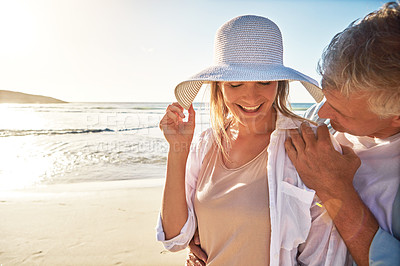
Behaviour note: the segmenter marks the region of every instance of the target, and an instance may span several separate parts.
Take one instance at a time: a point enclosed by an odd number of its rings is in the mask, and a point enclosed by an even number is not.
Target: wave
[[[114,132],[118,132],[135,131],[145,129],[155,128],[159,126],[157,125],[151,125],[153,126],[140,127],[136,128],[120,129],[112,129],[108,128],[100,129],[76,129],[46,130],[0,130],[0,137],[22,136],[35,135],[33,136],[44,135],[56,135],[79,134],[88,134],[95,133]]]
[[[56,111],[71,110],[75,110],[83,112],[90,110],[126,110],[164,110],[168,107],[168,103],[152,103],[154,102],[146,103],[137,103],[134,102],[130,103],[77,103],[55,104],[10,104],[2,105],[3,107],[7,107],[8,109],[21,110],[30,110],[38,112],[44,112],[58,110]]]
[[[80,110],[82,109],[72,110],[60,110],[62,109],[54,110],[35,110],[35,112],[40,113],[55,113],[53,112],[62,113],[79,113],[86,114],[99,113],[103,113],[108,114],[106,113],[115,114],[130,114],[134,115],[139,114],[147,114],[145,115],[153,114],[160,115],[164,114],[163,110],[166,110],[161,108],[157,112],[157,108],[150,108],[146,109],[142,108],[132,108],[129,110],[122,110],[122,112],[120,108],[89,108],[91,109]],[[142,112],[136,112],[132,110],[140,111],[144,111]],[[111,112],[111,110],[119,110],[117,111]],[[146,111],[146,110],[150,110],[150,111]]]

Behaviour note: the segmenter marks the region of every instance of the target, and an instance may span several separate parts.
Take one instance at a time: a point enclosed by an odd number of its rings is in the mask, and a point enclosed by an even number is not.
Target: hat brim
[[[277,81],[281,80],[298,81],[304,86],[317,103],[323,99],[323,93],[317,81],[291,68],[282,65],[268,64],[224,64],[222,65],[216,65],[209,67],[177,85],[175,89],[175,96],[180,105],[186,109],[189,109],[198,92],[203,84],[214,81],[218,82],[229,81]]]

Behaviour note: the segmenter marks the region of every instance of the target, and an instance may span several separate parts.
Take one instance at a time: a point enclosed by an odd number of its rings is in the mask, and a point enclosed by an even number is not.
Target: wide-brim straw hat
[[[216,34],[214,46],[214,64],[186,80],[178,84],[175,89],[175,96],[180,105],[186,109],[188,109],[195,98],[202,85],[216,81],[220,82],[229,81],[278,81],[282,80],[295,81],[299,81],[308,91],[317,102],[320,102],[323,98],[322,90],[318,87],[318,82],[311,78],[293,69],[283,65],[283,49],[281,32],[276,24],[267,18],[253,15],[246,15],[234,18],[227,22],[218,29]]]

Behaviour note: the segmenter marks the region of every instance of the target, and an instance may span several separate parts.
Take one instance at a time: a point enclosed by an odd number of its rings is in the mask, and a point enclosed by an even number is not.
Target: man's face
[[[323,91],[326,98],[326,101],[320,109],[318,113],[319,117],[330,119],[331,124],[334,129],[340,132],[345,132],[359,136],[367,136],[381,138],[385,138],[395,134],[396,128],[391,127],[393,117],[382,119],[377,115],[371,112],[368,106],[366,93],[354,93],[347,98],[338,91],[333,89],[325,88]]]

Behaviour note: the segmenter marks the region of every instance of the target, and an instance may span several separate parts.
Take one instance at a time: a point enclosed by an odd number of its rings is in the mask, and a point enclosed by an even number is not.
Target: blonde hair
[[[343,95],[347,97],[351,94],[359,92],[368,92],[368,102],[370,110],[376,114],[384,118],[400,114],[400,8],[398,3],[394,2],[385,3],[382,8],[367,15],[360,22],[354,21],[343,31],[337,34],[325,50],[319,65],[319,70],[322,76],[322,85],[324,89],[333,90],[339,90]]]
[[[230,140],[227,133],[227,130],[231,123],[235,121],[235,117],[230,113],[228,108],[225,103],[222,91],[217,82],[212,82],[210,90],[210,112],[211,124],[216,142],[225,157],[229,160],[229,157],[226,151],[225,147],[230,145]],[[277,95],[273,104],[276,109],[285,116],[302,121],[309,121],[293,113],[290,109],[290,105],[288,101],[289,87],[289,82],[285,80],[283,81],[278,81],[278,88]]]

